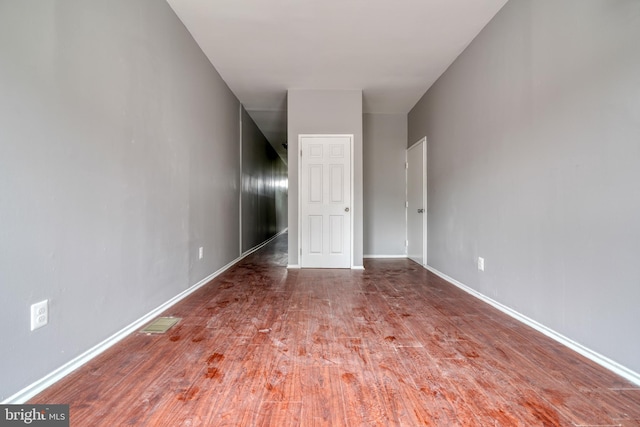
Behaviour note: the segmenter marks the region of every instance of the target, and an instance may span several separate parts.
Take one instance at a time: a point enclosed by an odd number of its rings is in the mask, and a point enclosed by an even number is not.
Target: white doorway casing
[[[351,268],[353,247],[352,200],[353,189],[352,185],[353,135],[327,135],[299,135],[300,158],[299,181],[299,214],[299,229],[300,266],[304,268]]]
[[[406,190],[407,196],[407,257],[421,265],[426,266],[427,262],[427,151],[427,145],[426,136],[407,149],[407,186]]]

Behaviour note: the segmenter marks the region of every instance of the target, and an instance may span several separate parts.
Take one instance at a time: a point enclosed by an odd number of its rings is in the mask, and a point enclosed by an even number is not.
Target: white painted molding
[[[405,157],[405,202],[406,200],[405,217],[406,226],[405,228],[406,250],[409,251],[409,212],[408,208],[409,202],[409,151],[422,146],[423,175],[422,177],[423,191],[421,204],[423,208],[422,223],[422,258],[426,263],[428,259],[428,180],[427,137],[425,136],[413,144],[406,150]]]
[[[275,235],[261,243],[250,249],[246,251],[242,254],[241,258],[238,259],[238,261],[262,248],[281,235],[287,232],[289,228],[285,228],[285,229],[281,231]]]
[[[407,151],[413,148],[423,142],[427,143],[427,140],[426,135],[419,140],[415,142],[409,147],[408,146]]]
[[[430,266],[425,266],[428,270],[457,287],[475,297],[485,302],[515,319],[529,326],[565,346],[609,370],[623,377],[636,385],[640,385],[640,374],[580,344],[544,325],[492,299]]]
[[[406,259],[407,255],[406,254],[394,255],[383,255],[373,254],[369,254],[367,255],[363,255],[363,258],[368,259]]]
[[[287,264],[287,269],[301,269],[301,266],[297,264],[289,264],[288,266]],[[365,269],[364,266],[351,266],[351,269],[356,270],[363,270]]]
[[[149,312],[98,344],[81,354],[47,375],[14,394],[0,404],[21,404],[38,394],[78,368],[85,364],[105,351],[132,333],[136,331],[166,310],[202,287],[237,263],[245,257],[263,247],[274,239],[287,231],[285,228],[284,230],[262,243],[253,248],[208,276]]]
[[[243,164],[242,160],[243,156],[242,147],[243,137],[242,132],[243,128],[242,117],[242,113],[243,107],[242,103],[239,103],[239,145],[239,173],[240,189],[244,189],[243,182]],[[242,191],[240,191],[240,196],[238,201],[239,213],[239,233],[238,237],[239,243],[239,251],[241,257],[242,255],[242,242],[243,238],[242,215]]]

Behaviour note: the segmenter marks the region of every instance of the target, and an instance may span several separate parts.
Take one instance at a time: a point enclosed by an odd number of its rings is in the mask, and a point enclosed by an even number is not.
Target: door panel
[[[422,265],[426,265],[426,220],[427,216],[426,203],[426,142],[423,138],[423,140],[409,148],[407,152],[407,237],[408,244],[407,249],[407,257]]]
[[[309,185],[309,203],[316,203],[321,204],[322,202],[323,185],[322,168],[320,165],[310,165],[308,173],[310,178],[308,179]]]
[[[344,252],[342,235],[344,234],[344,215],[332,215],[329,217],[330,229],[330,252],[333,254],[339,254]]]
[[[309,215],[309,252],[315,254],[322,254],[323,224],[323,219],[321,215]]]
[[[331,194],[330,199],[331,203],[335,203],[344,204],[344,165],[330,165],[330,184]]]
[[[351,146],[352,136],[343,136],[322,135],[324,136],[300,136],[301,159],[300,168],[301,232],[300,236],[302,253],[300,263],[302,267],[327,268],[351,268]]]

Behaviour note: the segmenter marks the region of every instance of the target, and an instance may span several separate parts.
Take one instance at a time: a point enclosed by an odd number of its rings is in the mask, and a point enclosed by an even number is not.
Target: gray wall
[[[353,211],[352,215],[354,240],[353,244],[354,248],[353,261],[354,266],[362,266],[363,248],[363,203],[362,112],[362,90],[313,90],[292,89],[288,90],[288,163],[289,190],[288,207],[289,231],[289,265],[298,265],[298,163],[299,157],[298,134],[354,134],[353,160],[354,192],[352,200]]]
[[[406,234],[406,172],[407,114],[363,114],[363,176],[364,198],[364,256],[406,256],[405,238]]]
[[[246,252],[286,228],[286,187],[283,185],[287,177],[286,165],[266,139],[246,111],[242,107],[242,251]],[[285,218],[277,218],[284,214]]]
[[[240,255],[240,167],[239,103],[166,3],[154,0],[114,0],[106,2],[24,0],[0,2],[0,320],[0,401],[29,385],[230,262]],[[43,299],[50,299],[50,324],[32,333],[29,329],[29,306]],[[204,260],[198,260],[198,247],[204,246]]]
[[[640,335],[638,302],[640,298],[640,68],[640,1],[630,0],[511,0],[409,113],[409,142],[428,136],[429,265],[463,283],[636,372],[640,372]],[[476,256],[486,258],[486,270],[483,274],[476,269]]]

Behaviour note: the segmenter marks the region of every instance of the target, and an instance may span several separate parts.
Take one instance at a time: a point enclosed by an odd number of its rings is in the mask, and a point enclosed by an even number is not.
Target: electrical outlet
[[[31,329],[32,331],[41,327],[45,326],[48,322],[48,300],[45,300],[31,305]]]
[[[485,262],[484,258],[480,257],[478,257],[477,266],[478,266],[478,270],[483,271],[484,271],[485,267]]]
[[[199,259],[202,260],[204,255],[204,250],[203,250],[204,248],[203,247],[199,247]]]

